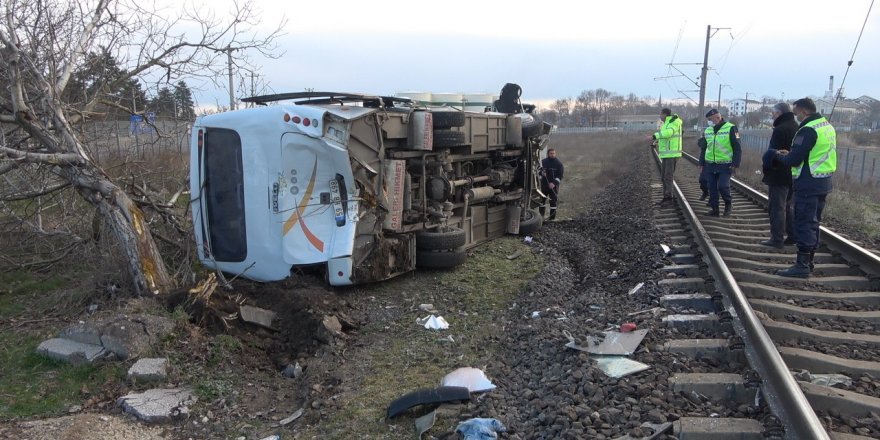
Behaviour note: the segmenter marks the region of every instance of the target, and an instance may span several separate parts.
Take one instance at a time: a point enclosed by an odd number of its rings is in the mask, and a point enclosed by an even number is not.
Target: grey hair
[[[791,112],[791,108],[789,104],[784,102],[776,103],[773,107],[774,110],[780,113],[786,113]]]

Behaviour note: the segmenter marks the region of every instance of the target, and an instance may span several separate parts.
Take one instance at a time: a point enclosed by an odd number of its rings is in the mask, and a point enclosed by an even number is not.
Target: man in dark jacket
[[[792,208],[792,190],[791,169],[782,165],[777,161],[773,161],[773,156],[765,155],[763,170],[764,176],[762,180],[768,187],[770,230],[770,239],[761,242],[760,244],[771,247],[782,248],[787,244],[795,244],[792,222],[793,217]],[[798,129],[798,125],[789,105],[783,102],[777,104],[773,107],[772,114],[774,118],[773,129],[767,150],[790,150],[791,143]],[[784,230],[788,238],[783,239]]]
[[[542,168],[540,173],[541,187],[542,192],[548,196],[550,203],[550,212],[548,220],[554,220],[556,216],[559,191],[564,172],[564,167],[561,161],[557,157],[556,150],[551,148],[547,151],[548,157],[542,160],[541,165]],[[545,212],[544,206],[538,208],[542,216]]]
[[[713,125],[706,128],[703,135],[707,145],[705,153],[700,157],[701,174],[705,172],[709,189],[709,202],[711,209],[706,215],[713,216],[719,216],[719,196],[725,203],[724,216],[730,216],[732,208],[732,196],[730,190],[730,180],[736,169],[740,166],[741,156],[740,137],[736,125],[726,121],[717,109],[711,109],[705,116]]]
[[[776,275],[807,278],[814,269],[813,258],[819,243],[820,224],[827,195],[833,190],[832,178],[837,166],[836,141],[836,131],[827,119],[818,113],[815,103],[810,98],[803,98],[794,102],[793,111],[800,124],[792,142],[790,151],[780,150],[768,150],[767,155],[774,155],[776,161],[790,168],[793,182],[794,216],[793,224],[797,247],[796,263],[789,268],[777,271]]]

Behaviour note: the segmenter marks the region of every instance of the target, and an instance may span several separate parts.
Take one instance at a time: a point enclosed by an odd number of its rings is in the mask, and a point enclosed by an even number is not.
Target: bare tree
[[[115,108],[134,113],[140,110],[123,105],[123,98],[114,93],[124,83],[134,81],[171,83],[183,77],[224,78],[228,57],[234,57],[236,62],[247,66],[246,50],[275,57],[275,42],[283,25],[261,37],[255,29],[260,20],[250,0],[235,5],[227,18],[186,8],[181,11],[164,11],[145,8],[136,0],[5,0],[0,32],[0,96],[0,175],[25,166],[38,171],[17,176],[50,176],[52,181],[29,185],[32,190],[4,196],[6,200],[21,200],[37,198],[70,186],[97,211],[120,245],[137,294],[167,292],[173,284],[155,242],[144,213],[124,190],[101,167],[91,152],[95,151],[79,128],[85,120],[100,115],[102,109]],[[125,68],[110,80],[98,83],[77,93],[76,100],[65,99],[65,92],[75,71],[82,66],[87,55],[99,47],[110,53]]]

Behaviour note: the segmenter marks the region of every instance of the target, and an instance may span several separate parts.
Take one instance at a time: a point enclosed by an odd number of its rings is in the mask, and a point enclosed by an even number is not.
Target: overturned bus
[[[419,267],[448,268],[464,263],[467,248],[510,233],[528,234],[540,228],[543,220],[534,207],[544,199],[537,181],[540,154],[548,142],[551,126],[539,120],[517,99],[495,104],[504,111],[466,112],[448,108],[429,108],[404,98],[345,93],[307,92],[245,98],[257,107],[199,117],[193,126],[191,141],[191,207],[200,262],[213,269],[259,281],[272,281],[287,278],[295,266],[324,265],[328,282],[335,286],[383,280]]]

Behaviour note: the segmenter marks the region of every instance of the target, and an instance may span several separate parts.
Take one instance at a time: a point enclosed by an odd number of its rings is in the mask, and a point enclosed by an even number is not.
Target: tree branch
[[[4,146],[0,146],[0,152],[4,153],[11,158],[30,163],[36,163],[54,165],[78,165],[85,162],[82,156],[75,153],[31,153],[9,148]]]

